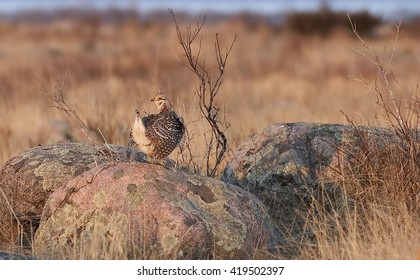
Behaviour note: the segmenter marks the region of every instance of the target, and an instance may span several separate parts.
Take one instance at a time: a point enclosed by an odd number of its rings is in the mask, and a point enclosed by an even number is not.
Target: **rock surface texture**
[[[56,190],[49,198],[43,212],[40,226],[35,238],[36,255],[42,258],[59,258],[116,259],[146,258],[151,259],[204,259],[208,258],[225,259],[246,259],[258,257],[259,249],[274,248],[277,243],[277,237],[263,206],[255,196],[244,190],[212,178],[176,171],[152,164],[130,163],[112,163],[96,167],[69,181],[65,187]],[[78,255],[71,255],[78,248]]]
[[[24,152],[7,161],[0,171],[0,250],[14,252],[24,252],[27,247],[36,258],[63,259],[207,259],[242,259],[297,256],[302,240],[311,240],[315,235],[306,224],[308,215],[315,214],[316,208],[311,208],[314,202],[321,206],[323,212],[340,205],[340,188],[334,185],[338,170],[344,166],[357,167],[359,157],[369,157],[369,147],[376,146],[380,149],[391,140],[397,143],[399,139],[387,129],[349,126],[329,124],[294,123],[278,123],[267,127],[239,147],[222,174],[222,181],[174,169],[174,163],[167,159],[163,162],[164,166],[146,163],[144,154],[132,151],[128,153],[126,147],[111,145],[94,145],[79,143],[71,143],[37,147]]]
[[[40,217],[46,201],[50,194],[57,188],[63,186],[72,178],[94,167],[107,162],[128,161],[126,147],[110,145],[92,145],[81,143],[67,143],[48,146],[39,146],[23,152],[7,161],[0,170],[0,247],[26,246],[30,247],[33,236],[38,226]],[[141,153],[136,153],[133,158],[139,161],[143,161]]]
[[[319,175],[331,162],[335,156],[337,148],[343,140],[343,132],[349,127],[341,125],[301,123],[289,124],[285,123],[272,124],[241,145],[230,162],[225,169],[222,177],[223,181],[240,186],[254,194],[262,200],[274,222],[281,232],[287,237],[294,236],[297,240],[305,233],[304,224],[309,205],[313,199],[318,197],[321,190],[335,192],[335,188],[327,184],[320,184]]]

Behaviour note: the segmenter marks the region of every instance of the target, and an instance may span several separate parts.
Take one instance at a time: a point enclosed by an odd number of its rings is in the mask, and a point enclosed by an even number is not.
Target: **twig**
[[[49,89],[42,86],[41,82],[37,79],[38,82],[41,86],[41,93],[54,103],[52,107],[57,109],[65,113],[69,118],[73,120],[76,125],[84,134],[89,141],[89,142],[94,143],[94,141],[91,136],[89,132],[89,127],[81,119],[77,113],[76,110],[71,107],[66,101],[63,94],[65,87],[67,83],[67,79],[65,77],[60,88],[58,84],[59,84],[60,76],[56,81],[53,92]]]
[[[190,71],[194,73],[198,80],[198,85],[195,92],[199,98],[198,103],[202,117],[204,117],[211,129],[212,134],[209,139],[204,133],[207,147],[205,157],[206,175],[212,177],[216,176],[217,170],[225,157],[227,146],[227,139],[225,133],[229,126],[226,120],[226,115],[221,121],[220,116],[220,108],[215,105],[215,99],[219,91],[222,84],[228,58],[232,50],[237,38],[236,34],[229,48],[224,52],[222,52],[218,33],[216,34],[214,46],[215,50],[216,67],[217,71],[216,74],[212,75],[206,63],[205,59],[200,59],[203,38],[199,36],[206,19],[205,15],[202,22],[197,22],[194,29],[190,24],[186,26],[185,36],[183,35],[177,21],[173,10],[168,10],[172,16],[175,26],[177,37],[184,53],[187,63],[183,63]],[[197,50],[194,53],[193,44],[199,38]]]
[[[352,30],[352,34],[361,42],[364,48],[367,52],[355,49],[355,51],[363,56],[372,63],[378,68],[380,77],[385,85],[396,112],[395,118],[396,117],[400,126],[404,128],[404,123],[403,118],[400,111],[400,107],[397,103],[395,95],[388,80],[388,76],[391,66],[393,60],[396,52],[399,39],[400,28],[401,22],[396,25],[396,34],[391,55],[385,67],[383,62],[379,57],[375,50],[370,47],[357,32],[356,24],[352,22],[352,21],[349,15],[347,15],[349,20],[350,25]],[[380,91],[379,86],[375,83],[375,90]],[[387,111],[386,114],[391,113]]]

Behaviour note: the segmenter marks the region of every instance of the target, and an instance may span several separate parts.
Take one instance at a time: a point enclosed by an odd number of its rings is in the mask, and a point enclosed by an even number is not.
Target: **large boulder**
[[[293,237],[300,241],[303,234],[312,234],[305,231],[305,218],[308,212],[308,208],[312,201],[319,198],[326,193],[332,196],[339,191],[333,185],[320,181],[319,176],[329,165],[336,155],[337,149],[343,140],[343,134],[350,126],[327,124],[296,123],[278,123],[267,127],[240,146],[222,174],[222,180],[239,186],[251,192],[261,199],[277,227],[284,235],[286,241]]]
[[[25,247],[30,247],[33,235],[38,226],[40,217],[46,201],[50,194],[57,188],[63,186],[72,178],[96,166],[109,162],[128,161],[127,149],[121,146],[109,145],[93,145],[82,143],[68,143],[46,146],[39,146],[23,152],[7,161],[0,170],[0,248],[12,250],[14,246]],[[143,154],[138,152],[133,154],[132,159],[139,161],[144,161]]]
[[[338,210],[342,205],[342,189],[333,178],[337,177],[344,165],[350,165],[356,168],[358,163],[354,158],[368,157],[370,147],[376,147],[380,150],[387,143],[391,142],[403,144],[399,138],[391,130],[377,127],[343,125],[335,124],[298,123],[277,123],[267,127],[240,146],[226,167],[221,177],[223,181],[237,185],[253,193],[264,203],[274,223],[281,232],[282,238],[291,247],[289,253],[293,255],[301,241],[315,236],[306,224],[308,216],[321,209],[325,211]],[[283,245],[282,250],[288,250]],[[293,245],[295,239],[297,246]]]
[[[215,179],[169,169],[153,164],[129,163],[113,163],[96,167],[69,181],[65,187],[57,189],[49,198],[42,214],[41,223],[35,238],[35,250],[37,257],[43,258],[108,259],[162,259],[208,259],[246,259],[260,257],[268,258],[267,253],[275,253],[277,242],[277,236],[261,203],[255,196],[240,188]]]

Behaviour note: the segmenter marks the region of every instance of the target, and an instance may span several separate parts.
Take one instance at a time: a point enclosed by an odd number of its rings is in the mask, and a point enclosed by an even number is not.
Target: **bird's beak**
[[[155,101],[155,98],[153,98],[149,101],[153,101],[151,102]]]

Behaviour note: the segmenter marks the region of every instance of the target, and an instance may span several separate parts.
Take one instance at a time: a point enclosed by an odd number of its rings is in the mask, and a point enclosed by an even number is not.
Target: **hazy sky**
[[[266,13],[285,11],[308,10],[317,8],[320,4],[321,0],[229,0],[135,0],[69,0],[0,0],[0,12],[11,12],[26,9],[49,9],[69,7],[75,7],[106,8],[110,7],[133,8],[146,12],[151,10],[172,8],[176,10],[185,10],[190,12],[205,11],[209,10],[222,12],[243,11],[242,10]],[[330,7],[336,10],[345,10],[349,11],[364,10],[368,10],[376,14],[386,16],[397,13],[403,12],[420,13],[420,0],[328,0],[323,2],[329,3]]]

